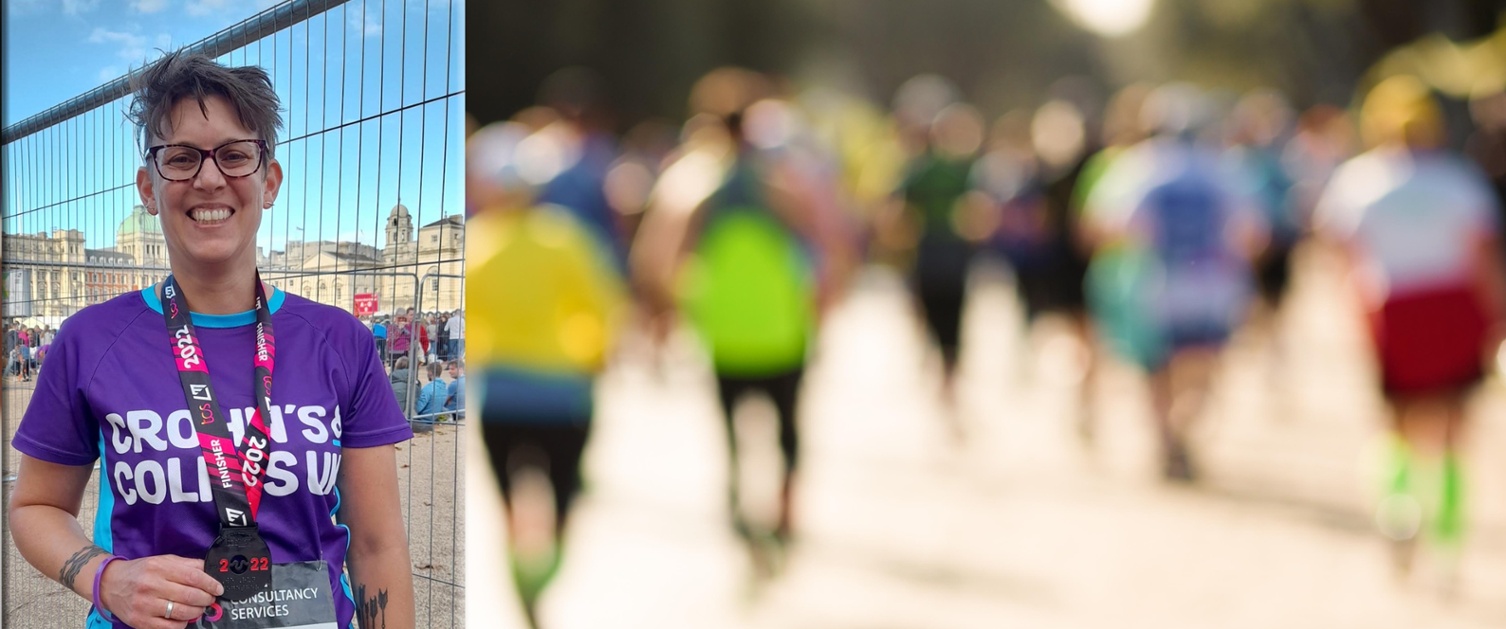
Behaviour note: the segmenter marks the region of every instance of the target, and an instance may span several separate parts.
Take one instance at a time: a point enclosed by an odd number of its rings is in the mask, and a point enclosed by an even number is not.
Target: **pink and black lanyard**
[[[256,318],[253,395],[256,401],[256,409],[245,423],[241,448],[235,448],[234,439],[213,389],[204,355],[198,341],[186,301],[172,276],[164,281],[164,318],[184,395],[192,416],[199,422],[196,428],[200,446],[209,471],[211,489],[222,528],[253,526],[263,493],[262,481],[271,445],[267,424],[275,354],[272,322],[264,290],[258,274],[256,280],[256,297],[254,310]]]

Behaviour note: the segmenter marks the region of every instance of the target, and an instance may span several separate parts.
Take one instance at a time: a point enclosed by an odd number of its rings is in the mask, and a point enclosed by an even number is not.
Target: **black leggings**
[[[917,291],[925,323],[940,351],[944,362],[949,366],[954,365],[958,362],[960,354],[960,338],[965,295],[965,289],[961,286],[923,286]]]
[[[792,371],[772,376],[761,377],[717,376],[719,397],[727,427],[728,441],[734,469],[736,464],[737,443],[733,422],[733,412],[738,401],[751,392],[762,391],[769,396],[775,407],[779,423],[779,439],[787,474],[796,468],[798,449],[798,434],[796,426],[796,409],[799,397],[799,389],[803,374],[803,367],[798,367]]]
[[[557,534],[563,530],[571,506],[580,486],[580,464],[589,431],[589,423],[490,423],[483,421],[481,425],[493,472],[500,486],[505,503],[511,510],[512,476],[520,469],[531,468],[543,471],[551,482],[555,501]]]

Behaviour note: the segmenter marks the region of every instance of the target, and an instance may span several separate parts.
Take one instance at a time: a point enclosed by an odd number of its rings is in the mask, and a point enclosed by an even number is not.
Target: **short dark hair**
[[[137,126],[138,138],[143,151],[153,136],[160,138],[166,135],[167,114],[183,99],[193,98],[207,116],[206,99],[212,96],[222,96],[233,109],[241,124],[256,134],[266,143],[269,156],[274,154],[278,132],[283,126],[279,100],[266,70],[256,66],[227,67],[204,55],[179,51],[168,53],[132,77],[130,87],[134,95],[127,116]]]

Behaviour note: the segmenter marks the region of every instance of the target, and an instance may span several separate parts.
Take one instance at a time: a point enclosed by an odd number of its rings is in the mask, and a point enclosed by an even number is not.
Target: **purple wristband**
[[[122,557],[114,555],[110,555],[100,562],[96,570],[93,581],[92,590],[92,601],[94,609],[103,617],[108,620],[114,621],[113,614],[104,609],[100,597],[100,588],[102,576],[107,565],[116,560],[123,559]]]

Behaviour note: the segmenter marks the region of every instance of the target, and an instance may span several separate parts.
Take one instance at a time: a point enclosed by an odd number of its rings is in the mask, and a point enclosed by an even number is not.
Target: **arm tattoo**
[[[104,550],[96,546],[91,545],[82,548],[69,558],[62,567],[58,581],[70,589],[74,589],[74,583],[79,573],[90,560],[97,556],[107,554]]]
[[[388,595],[385,589],[379,590],[377,595],[368,598],[366,584],[359,584],[356,589],[356,617],[359,622],[360,629],[385,629],[385,611],[388,601]]]

